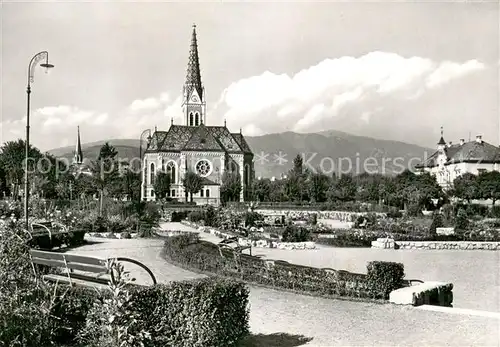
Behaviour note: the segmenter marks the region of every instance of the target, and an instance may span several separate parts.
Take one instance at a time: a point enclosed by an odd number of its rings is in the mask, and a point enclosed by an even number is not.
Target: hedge
[[[197,235],[180,235],[170,237],[165,240],[163,255],[169,260],[194,270],[235,278],[253,283],[327,297],[343,297],[381,299],[387,300],[390,292],[395,289],[403,287],[404,270],[402,274],[400,269],[404,269],[403,264],[379,262],[368,264],[368,275],[330,269],[321,269],[293,264],[278,260],[261,259],[257,257],[244,254],[235,257],[231,250],[224,249],[221,254],[216,245],[205,241],[200,241]],[[382,270],[378,270],[382,267],[378,263],[383,264]]]
[[[224,279],[209,278],[199,280],[162,284],[150,287],[134,286],[130,291],[131,306],[135,312],[140,329],[151,333],[151,339],[145,342],[145,347],[163,346],[182,347],[218,347],[235,346],[249,334],[248,290],[244,284]],[[50,319],[30,314],[34,312],[33,305],[42,306],[51,300],[54,285],[50,284],[48,289],[29,289],[16,306],[6,311],[7,307],[2,307],[3,316],[0,320],[0,345],[32,347],[53,345],[58,346],[87,346],[95,344],[95,336],[86,336],[81,334],[87,326],[99,327],[99,323],[90,314],[95,303],[100,303],[104,297],[109,296],[109,291],[86,287],[70,287],[60,284],[56,290],[57,295],[50,313]],[[35,331],[43,338],[36,343],[29,338]],[[27,340],[19,341],[20,336]]]

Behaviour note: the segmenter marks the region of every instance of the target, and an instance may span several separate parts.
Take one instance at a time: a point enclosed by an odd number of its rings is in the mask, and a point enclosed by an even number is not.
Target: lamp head
[[[48,63],[41,63],[40,66],[44,68],[45,68],[45,73],[48,73],[51,68],[54,68],[54,65],[47,62]]]

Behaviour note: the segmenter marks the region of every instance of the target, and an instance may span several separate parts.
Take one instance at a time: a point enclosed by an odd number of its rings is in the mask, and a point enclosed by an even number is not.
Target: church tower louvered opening
[[[185,118],[185,125],[190,126],[198,126],[205,123],[205,113],[206,107],[204,86],[201,81],[201,76],[198,51],[198,46],[196,30],[196,25],[193,25],[192,35],[188,61],[186,80],[183,89],[183,103],[182,105]]]

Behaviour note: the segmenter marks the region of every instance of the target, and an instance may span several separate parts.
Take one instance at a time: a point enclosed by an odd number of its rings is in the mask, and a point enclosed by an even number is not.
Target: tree
[[[479,197],[483,199],[491,199],[493,206],[497,200],[500,199],[500,172],[496,171],[490,171],[488,172],[484,172],[479,174],[477,178]]]
[[[466,200],[469,204],[472,199],[479,197],[479,187],[477,178],[478,177],[471,173],[466,173],[456,178],[453,182],[453,195],[458,198]]]
[[[241,184],[241,178],[238,172],[234,171],[235,172],[229,171],[225,171],[222,177],[222,182],[220,190],[221,194],[221,198],[223,202],[232,201],[239,201],[239,199],[242,187]]]
[[[270,190],[269,197],[270,201],[275,202],[282,202],[287,200],[286,187],[286,181],[284,180],[275,180],[270,182]]]
[[[261,179],[257,180],[254,180],[252,184],[252,189],[253,199],[262,202],[271,200],[270,199],[271,185],[271,181],[268,179]]]
[[[306,176],[303,169],[303,160],[301,156],[297,154],[293,161],[293,168],[289,172],[288,176],[285,181],[286,189],[287,196],[291,199],[295,201],[301,201],[305,200],[307,194],[307,190],[303,189],[306,181]]]
[[[203,180],[202,179],[199,175],[192,171],[187,171],[184,178],[183,179],[183,184],[186,194],[190,193],[190,201],[193,202],[193,194],[198,193],[202,188],[202,184]]]
[[[351,201],[355,200],[355,196],[357,189],[356,185],[351,175],[343,175],[338,179],[332,180],[332,184],[330,186],[328,193],[330,200]]]
[[[13,188],[12,194],[16,200],[20,198],[19,191],[20,186],[23,184],[25,171],[25,141],[20,139],[19,140],[6,142],[0,148],[1,153],[0,156],[0,166],[3,167],[6,172],[6,178],[7,184],[10,184]],[[43,156],[37,148],[30,145],[28,155],[29,156],[28,167],[29,172],[34,172],[36,166],[39,162],[39,159]]]
[[[171,181],[171,175],[165,172],[161,171],[156,175],[153,186],[154,192],[156,197],[160,199],[163,199],[167,197],[169,193],[170,189]]]
[[[122,193],[126,195],[127,199],[133,201],[140,201],[141,185],[141,174],[128,167],[121,178],[122,189]]]
[[[102,215],[104,198],[105,196],[110,195],[117,190],[117,182],[119,182],[119,173],[118,162],[116,156],[118,153],[113,146],[112,147],[107,141],[101,148],[97,160],[93,162],[91,166],[93,187],[94,186],[99,193],[99,215]]]
[[[325,202],[327,198],[326,194],[328,189],[330,185],[330,178],[326,175],[320,172],[315,173],[310,173],[308,178],[307,183],[308,194],[312,202]]]

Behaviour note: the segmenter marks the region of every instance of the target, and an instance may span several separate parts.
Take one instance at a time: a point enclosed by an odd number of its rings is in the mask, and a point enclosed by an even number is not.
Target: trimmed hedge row
[[[163,252],[166,258],[190,268],[269,286],[324,296],[340,296],[360,298],[383,299],[387,301],[390,291],[403,287],[404,269],[403,264],[382,262],[372,262],[368,264],[368,275],[347,272],[342,270],[322,269],[292,264],[278,260],[268,260],[244,254],[236,254],[228,249],[223,249],[221,253],[216,245],[205,241],[200,241],[197,234],[173,236],[165,240]]]
[[[208,278],[200,280],[177,282],[166,285],[158,285],[149,287],[135,286],[130,290],[130,299],[138,324],[133,328],[149,332],[151,338],[145,342],[145,347],[165,346],[178,347],[218,347],[235,346],[249,334],[248,290],[245,284],[225,279]],[[109,297],[110,292],[87,287],[78,287],[58,286],[54,303],[51,309],[49,321],[37,316],[30,317],[29,321],[22,317],[29,316],[31,304],[41,305],[50,300],[55,288],[51,283],[47,290],[33,289],[18,304],[16,308],[3,313],[11,312],[13,316],[0,319],[0,345],[12,346],[19,345],[30,347],[54,345],[65,346],[90,346],[96,344],[98,336],[81,334],[89,327],[97,332],[104,328],[92,313],[95,304],[102,305],[104,298]],[[44,341],[30,341],[29,336],[35,330],[43,330]],[[19,336],[27,338],[19,344]]]

